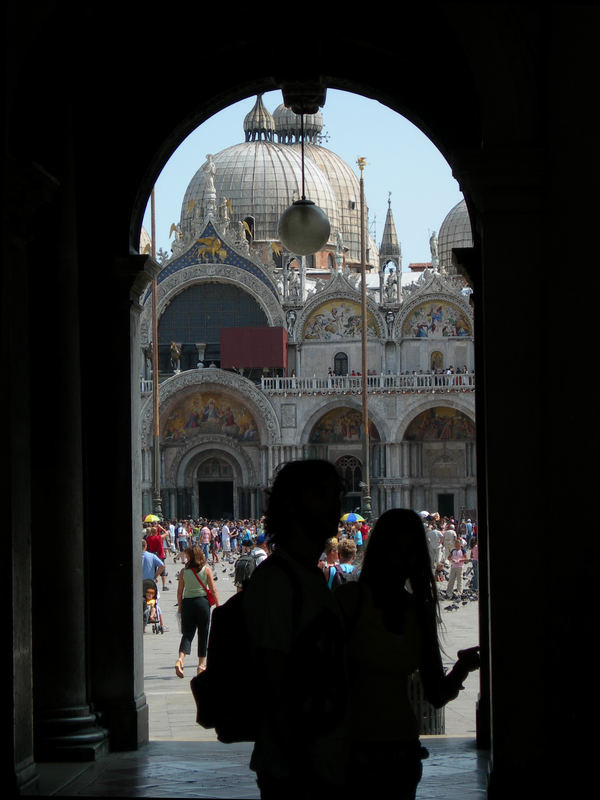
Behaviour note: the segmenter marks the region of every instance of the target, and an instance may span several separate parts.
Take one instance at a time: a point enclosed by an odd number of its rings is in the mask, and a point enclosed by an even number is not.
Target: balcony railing
[[[475,390],[475,372],[462,372],[460,373],[442,373],[384,374],[367,376],[367,386],[370,393],[470,392]],[[332,376],[314,377],[262,377],[261,388],[266,394],[337,393],[362,392],[363,382],[362,376]]]
[[[369,393],[425,393],[470,392],[475,391],[475,372],[462,372],[460,373],[423,373],[367,375],[367,385]],[[266,395],[290,395],[306,393],[333,394],[362,393],[362,376],[350,376],[298,377],[261,377],[260,388]],[[152,380],[141,379],[140,390],[143,395],[152,393]]]

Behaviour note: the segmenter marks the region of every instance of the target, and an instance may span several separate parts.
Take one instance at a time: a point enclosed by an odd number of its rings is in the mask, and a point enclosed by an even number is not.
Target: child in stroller
[[[150,579],[143,580],[143,614],[144,632],[147,625],[152,624],[152,633],[164,633],[165,629],[163,621],[162,613],[158,604],[158,590],[155,581]]]

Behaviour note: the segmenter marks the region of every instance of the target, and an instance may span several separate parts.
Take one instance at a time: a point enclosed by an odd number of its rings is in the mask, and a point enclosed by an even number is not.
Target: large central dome
[[[270,141],[261,140],[242,143],[229,147],[213,156],[215,168],[213,181],[217,198],[230,201],[232,219],[244,219],[250,216],[254,218],[254,238],[259,241],[277,240],[279,219],[285,210],[296,200],[302,197],[302,172],[300,155],[290,147]],[[309,160],[305,158],[305,195],[323,210],[330,220],[333,241],[339,226],[336,197],[324,174]],[[184,196],[181,215],[182,229],[186,218],[195,212],[202,214],[207,212],[207,178],[204,164],[193,177]]]
[[[357,264],[360,260],[360,191],[358,178],[349,165],[337,155],[319,144],[322,127],[322,114],[306,115],[301,125],[301,118],[281,104],[271,116],[259,95],[253,108],[244,119],[245,140],[210,156],[192,178],[183,198],[180,223],[183,232],[191,227],[193,218],[206,216],[211,206],[228,201],[230,217],[236,222],[252,217],[254,221],[254,238],[257,242],[277,241],[279,218],[294,201],[302,197],[301,137],[303,131],[305,147],[304,195],[324,211],[330,220],[331,232],[328,246],[335,250],[340,239],[346,251],[347,262]],[[378,256],[375,242],[369,239],[367,246],[369,265],[376,265]]]

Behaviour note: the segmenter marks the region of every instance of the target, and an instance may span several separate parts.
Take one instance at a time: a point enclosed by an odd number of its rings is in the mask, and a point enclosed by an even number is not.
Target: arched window
[[[348,375],[348,358],[347,354],[342,352],[337,352],[334,357],[334,361],[333,370],[336,375]]]
[[[360,461],[354,456],[343,456],[335,463],[345,482],[345,488],[347,493],[360,493],[361,489],[360,484],[362,480],[362,466]]]
[[[263,327],[268,325],[267,317],[256,301],[244,290],[232,284],[210,283],[194,284],[175,297],[165,310],[159,322],[159,364],[161,370],[169,371],[170,347],[171,342],[180,342],[182,351],[180,369],[184,370],[196,367],[198,360],[197,342],[205,344],[204,361],[207,366],[213,361],[219,367],[220,359],[220,329],[230,327]]]
[[[361,488],[362,476],[362,463],[354,456],[343,456],[336,461],[336,466],[345,484],[345,492],[342,504],[344,512],[349,512],[361,507],[362,501],[362,492]]]
[[[430,370],[438,370],[443,369],[444,364],[443,355],[440,351],[433,351],[430,356]]]

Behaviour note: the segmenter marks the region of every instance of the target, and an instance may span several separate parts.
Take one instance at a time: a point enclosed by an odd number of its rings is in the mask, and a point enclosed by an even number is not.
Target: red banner
[[[283,327],[246,327],[242,328],[220,328],[220,344],[221,368],[225,369],[240,368],[280,368],[287,369],[287,345],[288,337],[287,330]]]

